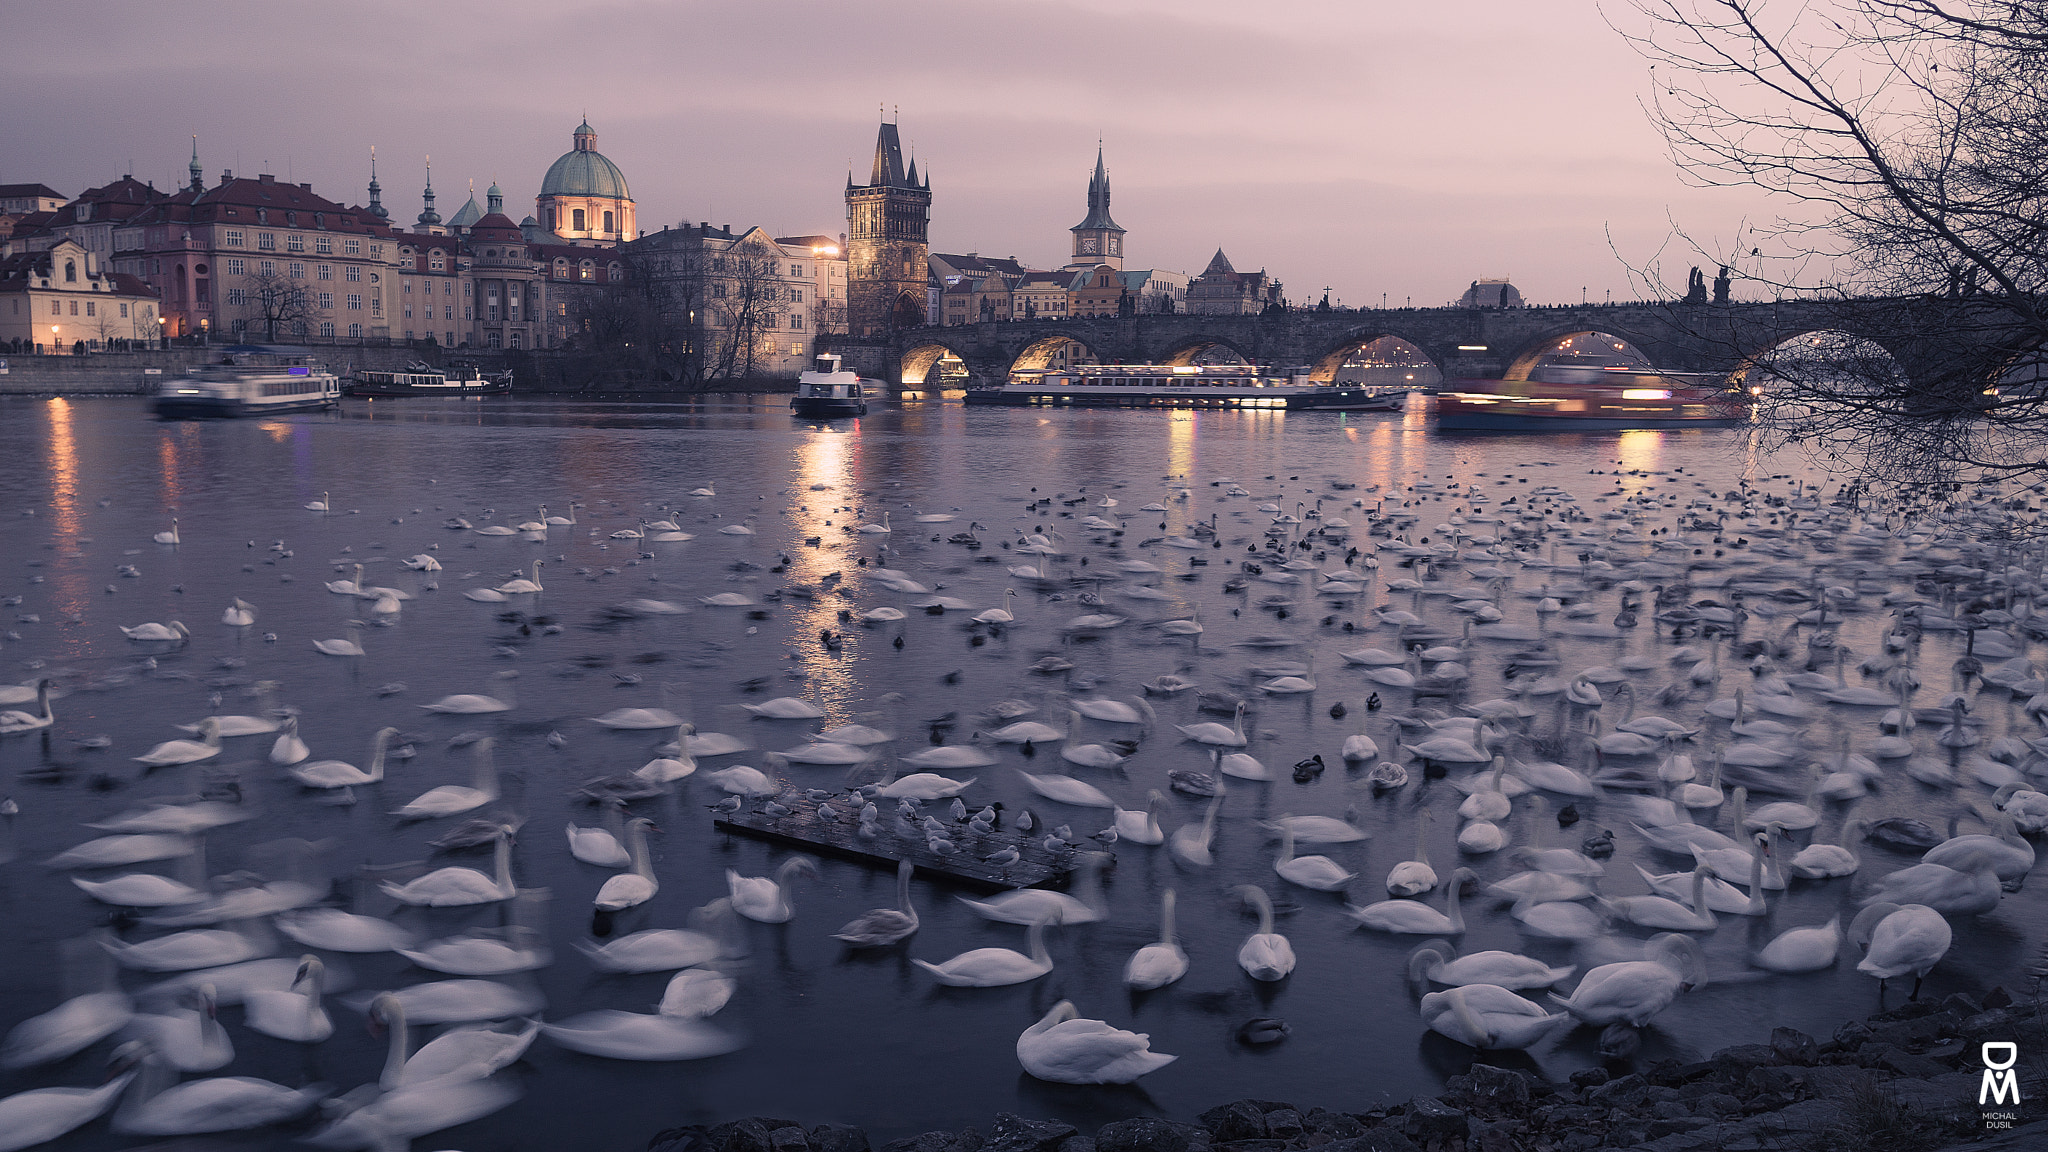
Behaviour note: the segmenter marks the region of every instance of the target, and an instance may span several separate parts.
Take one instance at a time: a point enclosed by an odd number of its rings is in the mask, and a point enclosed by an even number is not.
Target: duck
[[[1535,1044],[1571,1017],[1566,1013],[1546,1013],[1540,1006],[1510,990],[1491,984],[1477,983],[1426,994],[1419,1003],[1422,1019],[1429,1029],[1458,1042],[1482,1050],[1519,1050]]]
[[[1150,1051],[1150,1036],[1114,1028],[1103,1021],[1079,1017],[1078,1011],[1070,1001],[1062,1000],[1020,1035],[1016,1044],[1017,1059],[1027,1074],[1043,1081],[1072,1084],[1126,1084],[1171,1063],[1179,1057]]]
[[[384,778],[387,747],[392,737],[398,735],[398,729],[386,726],[374,735],[369,769],[364,770],[337,760],[326,760],[293,765],[288,768],[288,773],[304,787],[315,789],[332,789],[377,783]]]
[[[919,926],[919,917],[910,900],[910,883],[915,865],[908,859],[899,862],[897,872],[897,907],[872,909],[842,926],[833,937],[855,948],[886,947],[897,943],[915,933]]]
[[[497,799],[498,783],[492,753],[495,741],[486,737],[475,742],[473,777],[471,786],[442,785],[424,793],[390,814],[404,820],[433,819],[475,810]]]
[[[626,824],[628,847],[632,862],[631,869],[608,878],[597,893],[593,903],[598,910],[618,911],[640,904],[653,897],[659,888],[659,882],[654,875],[646,844],[646,833],[654,827],[653,821],[639,816]]]
[[[1296,956],[1286,936],[1275,933],[1271,901],[1263,889],[1250,885],[1240,885],[1236,890],[1257,912],[1259,919],[1258,930],[1246,938],[1237,955],[1239,966],[1254,979],[1264,982],[1274,982],[1285,978],[1296,968]]]
[[[1027,936],[1028,955],[1004,948],[981,948],[968,951],[936,964],[913,958],[912,963],[925,970],[942,984],[957,987],[1001,987],[1035,980],[1050,972],[1055,966],[1044,945],[1044,934],[1048,926],[1059,923],[1061,914],[1055,906],[1030,925]]]
[[[1653,937],[1646,948],[1646,959],[1605,964],[1589,970],[1569,998],[1551,992],[1548,997],[1581,1022],[1599,1027],[1623,1022],[1639,1028],[1674,1000],[1679,993],[1706,985],[1706,970],[1697,946],[1690,938],[1672,932]]]
[[[379,886],[386,894],[403,904],[430,907],[456,907],[478,905],[512,899],[518,894],[511,870],[511,837],[502,830],[496,839],[493,874],[487,875],[477,869],[455,866],[437,869],[404,884],[385,881]]]
[[[1576,966],[1554,967],[1531,957],[1498,950],[1476,952],[1453,959],[1446,945],[1435,940],[1418,946],[1410,955],[1408,969],[1410,980],[1418,983],[1425,981],[1453,986],[1488,984],[1515,990],[1550,988],[1576,972]]]
[[[1923,978],[1945,955],[1954,939],[1952,929],[1939,911],[1926,905],[1879,902],[1867,905],[1852,922],[1848,935],[1866,950],[1856,970],[1879,979],[1881,993],[1887,980],[1912,972],[1915,978],[1909,999],[1917,999]]]
[[[1136,950],[1125,965],[1124,980],[1127,987],[1140,991],[1153,990],[1175,983],[1185,975],[1189,967],[1189,959],[1175,937],[1174,924],[1176,894],[1174,889],[1168,888],[1162,893],[1160,939]]]

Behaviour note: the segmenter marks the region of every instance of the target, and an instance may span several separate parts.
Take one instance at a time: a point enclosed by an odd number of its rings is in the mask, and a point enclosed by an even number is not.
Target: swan
[[[726,974],[706,969],[689,969],[676,973],[670,980],[656,1011],[663,1015],[694,1018],[710,1017],[722,1009],[737,988],[737,981]]]
[[[507,598],[505,594],[494,589],[471,589],[462,593],[466,599],[476,602],[489,603],[501,603],[506,602]]]
[[[1426,844],[1428,828],[1434,817],[1429,809],[1424,808],[1416,816],[1416,858],[1398,863],[1389,871],[1385,883],[1387,891],[1395,897],[1414,896],[1434,890],[1439,880],[1430,864]]]
[[[1834,916],[1825,925],[1793,928],[1781,933],[1752,957],[1752,964],[1776,972],[1795,973],[1818,971],[1834,965],[1843,936],[1839,916]]]
[[[532,561],[530,578],[515,579],[498,586],[495,590],[506,595],[539,593],[544,590],[540,582],[540,572],[543,562],[537,559]]]
[[[1408,971],[1411,982],[1429,981],[1452,986],[1488,984],[1515,990],[1547,988],[1567,978],[1576,970],[1575,966],[1555,968],[1531,957],[1498,950],[1482,951],[1453,959],[1449,956],[1447,947],[1439,942],[1425,942],[1410,954]]]
[[[774,778],[759,770],[747,765],[736,765],[724,769],[705,773],[705,779],[717,785],[724,791],[741,797],[760,798],[777,795],[783,790]]]
[[[1013,588],[1004,588],[1004,607],[987,609],[971,618],[974,623],[986,625],[1004,625],[1014,623],[1016,618],[1008,607],[1017,594]]]
[[[2035,863],[2033,846],[2020,836],[2010,814],[2000,813],[1987,820],[1993,824],[1995,835],[1976,834],[1955,836],[1927,850],[1921,857],[1922,863],[1966,870],[1987,865],[2002,883],[2017,885],[2025,879]]]
[[[632,859],[614,830],[606,828],[585,828],[570,822],[565,828],[572,857],[582,862],[606,868],[622,868],[630,865]],[[622,801],[613,798],[606,806],[606,820],[614,828],[622,830],[620,814],[624,806]]]
[[[435,870],[402,885],[386,881],[379,886],[385,893],[401,903],[414,906],[439,907],[469,906],[511,899],[518,894],[511,872],[511,845],[509,833],[500,832],[494,851],[494,873],[488,876],[477,869],[455,866]]]
[[[475,742],[472,786],[444,785],[431,789],[390,814],[406,820],[439,818],[471,811],[498,798],[498,783],[492,755],[494,739],[487,737]]]
[[[307,510],[322,512],[329,512],[329,493],[324,491],[319,501],[309,501],[301,506]]]
[[[1473,790],[1459,806],[1458,815],[1466,820],[1477,821],[1497,821],[1505,819],[1512,810],[1511,800],[1501,788],[1507,768],[1506,757],[1497,755],[1493,759],[1493,765],[1490,787]]]
[[[336,952],[367,953],[391,951],[411,945],[415,938],[412,933],[389,921],[330,908],[308,908],[280,913],[274,920],[275,927],[287,937],[303,946]]]
[[[1982,859],[1959,861],[1961,868],[1921,862],[1882,877],[1873,893],[1864,899],[1865,904],[1889,903],[1905,905],[1924,905],[1944,914],[1973,914],[1991,911],[1997,907],[2002,895],[2000,882],[1990,862]]]
[[[516,1085],[501,1079],[464,1076],[385,1092],[351,1110],[303,1140],[316,1147],[347,1149],[409,1149],[413,1139],[491,1115],[517,1101],[522,1094]]]
[[[1153,990],[1176,982],[1186,974],[1189,966],[1188,957],[1175,938],[1174,921],[1176,893],[1169,887],[1162,894],[1160,940],[1142,947],[1132,954],[1125,967],[1124,982],[1128,987],[1138,990]]]
[[[197,849],[196,841],[189,837],[180,835],[140,834],[104,836],[75,846],[45,861],[46,866],[54,868],[97,868],[112,867],[189,856]]]
[[[295,1090],[268,1081],[247,1077],[213,1077],[167,1085],[171,1070],[143,1041],[132,1041],[122,1050],[144,1054],[142,1075],[132,1082],[111,1123],[115,1131],[127,1134],[161,1136],[207,1133],[260,1127],[296,1117],[313,1108],[328,1093],[328,1086],[317,1083]]]
[[[541,1030],[555,1043],[571,1050],[614,1059],[653,1061],[692,1060],[727,1054],[745,1046],[737,1036],[694,1018],[603,1009],[585,1013],[557,1024],[541,1024]]]
[[[1860,819],[1853,819],[1845,822],[1836,844],[1815,843],[1801,850],[1789,860],[1787,866],[1792,873],[1806,879],[1822,879],[1851,875],[1859,869],[1860,861],[1853,848],[1863,837],[1867,822]]]
[[[988,766],[997,763],[997,758],[981,749],[963,745],[930,748],[902,757],[903,762],[914,767],[947,770]]]
[[[1291,830],[1298,842],[1323,844],[1356,842],[1370,838],[1369,834],[1345,821],[1334,817],[1281,815],[1270,821],[1262,822],[1262,826],[1271,834],[1276,835]]]
[[[210,717],[202,721],[202,741],[174,740],[160,743],[143,755],[131,759],[155,767],[186,764],[213,758],[221,751],[221,740],[217,722]]]
[[[958,795],[977,781],[979,777],[957,781],[932,773],[916,773],[897,779],[879,789],[875,795],[893,799],[933,800],[949,798]],[[993,763],[991,759],[977,763]],[[947,749],[935,749],[932,751],[943,751]],[[906,757],[906,762],[913,758]]]
[[[746,704],[741,705],[756,718],[781,720],[822,718],[825,714],[823,709],[812,703],[793,697],[780,697],[758,705]]]
[[[1273,914],[1270,899],[1262,889],[1251,885],[1240,885],[1235,890],[1258,912],[1259,922],[1258,930],[1247,937],[1239,949],[1237,957],[1240,967],[1254,979],[1268,982],[1281,980],[1291,973],[1296,965],[1296,958],[1290,943],[1285,936],[1273,932]]]
[[[570,512],[569,516],[543,516],[543,523],[552,526],[574,526],[577,522],[575,515],[575,510],[583,506],[579,503],[572,501],[569,505]],[[547,506],[541,506],[541,510],[544,514]]]
[[[384,994],[395,997],[410,1021],[423,1024],[499,1020],[536,1013],[544,1004],[544,998],[537,989],[484,979],[452,979],[416,984]],[[381,996],[371,995],[355,1003],[366,1002],[373,1007]]]
[[[781,865],[772,878],[743,876],[734,869],[727,869],[726,876],[733,911],[749,919],[768,924],[785,923],[793,918],[794,912],[789,882],[796,874],[818,879],[817,867],[808,857],[796,856]]]
[[[1092,785],[1072,777],[1058,774],[1034,775],[1020,770],[1018,774],[1032,791],[1051,800],[1075,806],[1114,809],[1117,805],[1108,795]]]
[[[244,994],[244,1022],[251,1029],[279,1039],[303,1043],[320,1043],[333,1033],[333,1023],[322,1005],[325,966],[317,957],[309,954],[301,957],[299,969],[289,990],[251,989]]]
[[[978,738],[984,738],[994,742],[1015,744],[1051,742],[1065,739],[1067,733],[1044,723],[1033,721],[1019,721],[994,730],[979,730],[974,734]]]
[[[955,898],[985,919],[1029,927],[1056,910],[1059,924],[1066,926],[1102,921],[1107,917],[1100,904],[1096,883],[1102,859],[1098,853],[1087,853],[1081,857],[1082,883],[1089,899],[1047,889],[1021,889],[1000,893],[982,902],[961,896]]]
[[[656,750],[663,753],[634,771],[634,775],[652,784],[666,784],[686,778],[696,772],[698,767],[695,757],[689,747],[689,733],[692,726],[685,721],[677,725],[678,734],[670,755],[667,748]]]
[[[1461,902],[1463,883],[1468,880],[1477,880],[1471,869],[1461,868],[1454,872],[1446,888],[1445,911],[1440,913],[1417,901],[1402,899],[1381,901],[1362,908],[1346,904],[1346,912],[1363,927],[1392,933],[1457,935],[1465,931]]]
[[[268,757],[272,763],[284,766],[295,765],[307,759],[311,752],[298,733],[297,716],[286,716],[281,732],[273,743]]]
[[[718,939],[706,933],[690,929],[651,929],[627,935],[598,946],[577,942],[578,948],[598,971],[610,973],[645,973],[687,968],[719,960],[724,951]]]
[[[120,876],[107,881],[90,881],[77,877],[70,878],[73,884],[101,903],[124,908],[156,908],[193,903],[205,899],[205,891],[160,875],[137,873]]]
[[[1361,731],[1346,737],[1341,748],[1341,757],[1347,764],[1374,761],[1380,756],[1380,749],[1377,743],[1368,735]]]
[[[854,526],[853,531],[862,534],[890,534],[892,530],[889,524],[889,513],[884,510],[882,523],[863,523]]]
[[[1882,901],[1865,907],[1852,923],[1848,935],[1865,948],[1865,956],[1857,965],[1858,971],[1879,978],[1881,993],[1886,980],[1912,972],[1916,978],[1910,998],[1917,999],[1922,979],[1945,955],[1953,940],[1952,930],[1938,910],[1921,904],[1899,905]]]
[[[444,1032],[408,1058],[409,1028],[405,1009],[400,997],[387,993],[374,998],[369,1014],[371,1021],[389,1030],[387,1059],[378,1083],[381,1090],[415,1089],[431,1084],[439,1086],[486,1077],[521,1057],[538,1032],[538,1023],[526,1019],[507,1032],[503,1026],[462,1026]]]
[[[0,1068],[17,1069],[33,1067],[65,1059],[124,1028],[134,1015],[134,1004],[127,993],[112,989],[73,996],[49,1011],[27,1019],[15,1026],[0,1044]]]
[[[736,536],[752,536],[756,534],[755,530],[752,526],[754,517],[746,517],[743,522],[725,525],[718,530],[721,534]]]
[[[1667,932],[1652,938],[1646,950],[1648,959],[1605,964],[1588,971],[1570,997],[1549,993],[1550,998],[1583,1023],[1600,1026],[1623,1022],[1638,1028],[1670,1004],[1680,992],[1705,985],[1706,971],[1697,946],[1689,937]]]
[[[613,730],[637,730],[675,728],[687,723],[665,707],[661,708],[626,708],[616,709],[600,717],[592,718],[592,722]],[[665,685],[663,694],[665,703],[667,694]]]
[[[552,953],[540,940],[536,930],[522,924],[515,924],[502,932],[472,931],[413,946],[402,946],[392,950],[424,969],[459,976],[494,976],[534,970],[552,964]]]
[[[369,769],[363,770],[338,760],[326,760],[296,765],[289,768],[289,773],[305,787],[317,789],[329,789],[376,783],[384,779],[386,751],[390,739],[398,734],[398,729],[386,726],[374,735]]]
[[[245,627],[253,624],[256,619],[255,607],[236,597],[228,609],[224,610],[221,620],[223,625],[235,627]]]
[[[37,683],[37,711],[33,713],[17,710],[0,711],[0,735],[21,734],[51,727],[55,719],[50,706],[50,693],[51,681],[45,677]]]
[[[1700,862],[1693,870],[1693,893],[1690,907],[1668,897],[1652,895],[1600,899],[1601,907],[1611,914],[1645,927],[1690,931],[1712,931],[1718,923],[1714,913],[1707,904],[1703,891],[1706,880],[1716,874],[1710,864]]]
[[[446,696],[431,704],[421,706],[424,710],[445,714],[481,714],[511,711],[515,706],[511,684],[517,673],[498,673],[496,678],[505,680],[507,684],[504,700],[487,695],[475,694],[461,694]]]
[[[1027,936],[1028,955],[1004,948],[980,948],[961,953],[939,964],[913,958],[912,963],[928,972],[940,983],[956,987],[1001,987],[1039,979],[1055,967],[1044,945],[1044,934],[1048,925],[1059,922],[1059,912],[1055,907],[1031,924]]]
[[[915,933],[919,926],[919,918],[910,901],[910,882],[915,866],[908,859],[899,862],[897,872],[897,907],[872,909],[841,927],[834,937],[853,947],[883,947],[895,944]]]
[[[1327,856],[1315,855],[1299,857],[1294,856],[1295,836],[1292,825],[1283,823],[1281,851],[1273,866],[1276,873],[1291,883],[1321,891],[1339,891],[1358,874],[1348,871]]]
[[[359,596],[364,586],[363,581],[364,566],[357,563],[354,567],[354,579],[330,581],[324,585],[329,592],[340,595]]]
[[[1019,1036],[1016,1046],[1017,1059],[1027,1073],[1043,1081],[1074,1084],[1127,1084],[1176,1060],[1177,1056],[1151,1052],[1149,1035],[1112,1028],[1104,1021],[1080,1018],[1071,1002],[1062,1000]]]
[[[218,715],[211,717],[218,725],[222,738],[271,734],[282,728],[282,720],[274,714],[261,715]],[[261,700],[267,702],[277,686],[274,681],[260,681],[253,688],[254,694]],[[180,730],[195,735],[200,733],[202,726],[198,723],[175,726]]]
[[[353,638],[316,640],[312,643],[318,651],[325,655],[336,657],[361,657],[367,654],[360,642],[362,626],[359,622],[351,621],[349,625]]]
[[[1226,747],[1244,748],[1248,742],[1243,727],[1245,704],[1239,703],[1235,710],[1234,722],[1229,727],[1217,722],[1204,722],[1191,725],[1175,725],[1176,729],[1187,739],[1200,743]]]
[[[120,625],[120,629],[129,640],[141,641],[182,641],[190,636],[189,630],[181,622],[173,620],[166,624],[150,622],[131,627]]]
[[[1165,833],[1159,822],[1159,814],[1166,808],[1168,801],[1164,794],[1155,789],[1148,792],[1146,809],[1134,811],[1115,808],[1113,824],[1120,840],[1148,846],[1155,846],[1165,842]]]
[[[1476,983],[1424,995],[1420,1004],[1421,1017],[1429,1029],[1465,1045],[1484,1050],[1513,1050],[1526,1048],[1544,1038],[1561,1023],[1571,1018],[1566,1013],[1546,1013],[1540,1006],[1510,990],[1495,985]]]
[[[635,818],[627,823],[628,848],[632,858],[632,870],[616,874],[605,881],[594,899],[595,907],[601,910],[618,911],[644,903],[658,891],[659,883],[654,875],[646,844],[646,831],[654,826],[652,821],[645,818]]]
[[[52,1141],[96,1119],[113,1107],[139,1073],[133,1061],[123,1060],[117,1067],[117,1073],[95,1089],[56,1087],[24,1091],[0,1100],[0,1152],[14,1152]]]

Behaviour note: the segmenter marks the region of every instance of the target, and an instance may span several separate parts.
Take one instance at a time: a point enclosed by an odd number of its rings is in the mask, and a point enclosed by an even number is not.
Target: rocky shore
[[[1575,1072],[1567,1083],[1549,1083],[1526,1072],[1481,1064],[1448,1081],[1442,1094],[1359,1114],[1250,1099],[1219,1105],[1189,1123],[1150,1117],[1118,1120],[1086,1134],[1063,1122],[999,1114],[987,1128],[931,1132],[874,1146],[860,1128],[828,1124],[807,1129],[792,1121],[762,1117],[665,1130],[649,1140],[648,1152],[1307,1152],[1591,1152],[1600,1148],[1642,1152],[1928,1152],[1955,1147],[1992,1152],[2037,1152],[2048,1148],[2048,1019],[2039,1001],[2016,1002],[2000,988],[1979,1000],[1963,994],[1917,1002],[1842,1026],[1825,1042],[1786,1027],[1773,1030],[1768,1043],[1736,1044],[1694,1064],[1668,1060],[1618,1076],[1600,1068]],[[1978,1103],[1980,1042],[2009,1040],[2020,1044],[2021,1104],[2010,1129],[1988,1129]]]

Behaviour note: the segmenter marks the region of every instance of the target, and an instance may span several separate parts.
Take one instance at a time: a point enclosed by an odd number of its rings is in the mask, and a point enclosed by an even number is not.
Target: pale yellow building
[[[21,253],[0,262],[0,346],[23,351],[102,351],[156,338],[159,318],[156,294],[136,277],[113,271],[76,241],[64,238],[45,251]]]

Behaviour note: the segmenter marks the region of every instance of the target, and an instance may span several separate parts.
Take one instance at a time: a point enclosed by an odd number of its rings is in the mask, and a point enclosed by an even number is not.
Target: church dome
[[[614,163],[595,149],[596,133],[585,121],[574,133],[574,148],[552,164],[545,174],[539,195],[588,196],[619,199],[631,199],[625,176]]]

